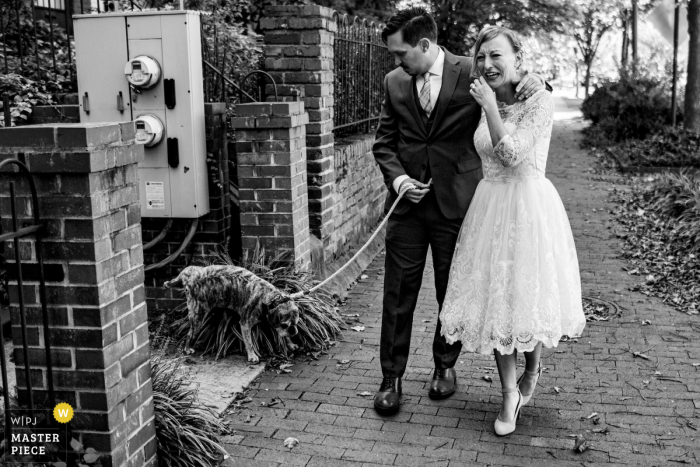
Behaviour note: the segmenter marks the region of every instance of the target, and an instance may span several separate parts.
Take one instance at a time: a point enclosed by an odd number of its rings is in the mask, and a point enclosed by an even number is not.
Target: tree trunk
[[[584,95],[586,99],[587,98],[589,97],[589,91],[591,72],[592,65],[593,59],[586,61],[586,71],[584,83],[585,93]]]
[[[623,34],[622,43],[621,64],[624,69],[627,65],[628,61],[629,40],[628,29],[629,22],[626,18],[623,22]]]
[[[690,0],[688,7],[688,26],[690,39],[689,46],[688,74],[685,99],[684,124],[685,128],[700,133],[700,0]]]

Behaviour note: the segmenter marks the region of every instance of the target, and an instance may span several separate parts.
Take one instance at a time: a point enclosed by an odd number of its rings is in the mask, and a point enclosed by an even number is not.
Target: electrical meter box
[[[205,127],[200,18],[199,13],[181,10],[78,15],[74,15],[77,72],[81,122],[115,122],[136,121],[136,141],[145,146],[145,160],[139,164],[139,185],[142,217],[197,218],[209,213],[208,182],[206,160]]]

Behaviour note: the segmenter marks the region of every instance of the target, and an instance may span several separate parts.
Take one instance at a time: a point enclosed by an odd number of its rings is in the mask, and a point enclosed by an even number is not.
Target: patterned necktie
[[[430,98],[430,72],[426,72],[423,76],[424,76],[424,83],[422,87],[420,92],[419,99],[421,106],[425,112],[428,117],[430,116],[432,109]]]

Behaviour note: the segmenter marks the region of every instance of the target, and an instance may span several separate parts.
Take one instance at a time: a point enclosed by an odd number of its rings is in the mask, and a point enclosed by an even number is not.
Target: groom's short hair
[[[382,40],[386,43],[388,37],[400,31],[403,33],[403,41],[415,48],[421,38],[426,38],[432,42],[437,42],[437,25],[431,14],[421,7],[412,7],[398,12],[398,13],[390,18],[386,26],[381,33]]]

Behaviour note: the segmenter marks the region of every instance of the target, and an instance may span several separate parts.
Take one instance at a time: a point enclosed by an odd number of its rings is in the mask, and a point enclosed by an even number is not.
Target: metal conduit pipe
[[[167,222],[159,234],[153,239],[149,242],[143,245],[143,252],[153,247],[163,240],[171,228],[173,223],[173,219],[171,217]]]
[[[191,222],[189,230],[183,242],[177,250],[172,254],[166,258],[159,262],[147,265],[144,270],[147,272],[155,269],[159,269],[173,262],[185,249],[189,244],[196,232],[198,225],[199,219],[195,217]]]

